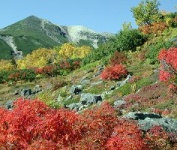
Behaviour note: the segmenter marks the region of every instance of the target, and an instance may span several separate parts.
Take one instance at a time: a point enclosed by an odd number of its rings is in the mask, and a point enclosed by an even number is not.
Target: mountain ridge
[[[88,45],[97,48],[99,44],[105,42],[108,38],[112,36],[112,34],[98,33],[86,27],[81,25],[67,26],[61,25],[57,25],[45,19],[41,19],[33,15],[28,17],[27,17],[19,21],[0,30],[0,37],[1,35],[0,42],[0,50],[1,52],[2,48],[7,49],[7,46],[12,48],[11,49],[12,53],[17,54],[16,52],[18,51],[22,51],[22,55],[26,55],[32,51],[39,48],[51,48],[55,46],[60,45],[67,42],[72,42],[79,45]],[[8,37],[12,37],[11,38],[13,42],[9,42],[4,40]],[[2,42],[5,42],[7,45],[3,47],[1,45]],[[11,43],[14,43],[15,47],[17,48],[17,50],[13,48]],[[6,54],[5,58],[9,58],[10,53]],[[0,55],[0,59],[3,59],[4,57]],[[22,57],[17,55],[17,58]]]

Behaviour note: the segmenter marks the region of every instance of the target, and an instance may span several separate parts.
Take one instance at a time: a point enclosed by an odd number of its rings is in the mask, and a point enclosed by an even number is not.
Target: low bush
[[[118,64],[122,64],[126,62],[127,61],[127,57],[126,57],[125,53],[116,51],[115,53],[114,51],[114,53],[111,57],[109,61],[109,64],[113,66]]]
[[[160,81],[163,81],[168,83],[169,84],[169,88],[174,92],[177,93],[177,48],[173,47],[175,48],[170,48],[167,50],[163,49],[159,52],[159,56],[158,57],[161,64],[159,77]]]
[[[128,72],[124,66],[120,64],[116,64],[118,65],[107,67],[105,68],[101,74],[101,78],[104,80],[117,80],[121,79],[121,78],[126,76]]]
[[[159,40],[159,41],[155,43],[148,46],[148,50],[147,57],[148,58],[150,59],[150,64],[155,64],[159,62],[158,59],[158,55],[160,50],[163,49],[167,49],[173,46],[173,43],[169,41],[167,41]]]
[[[167,28],[167,24],[164,22],[156,22],[152,23],[153,24],[143,26],[140,28],[141,32],[143,32],[145,34],[154,34],[158,35],[162,34],[163,31]]]
[[[7,110],[3,108],[0,108],[0,149],[25,149],[30,150],[37,149],[42,150],[53,149],[55,150],[60,149],[64,149],[101,150],[112,150],[119,149],[124,150],[159,149],[163,149],[172,148],[177,143],[175,135],[169,134],[164,130],[160,127],[155,127],[151,129],[147,132],[142,132],[139,128],[136,122],[131,121],[127,120],[118,119],[115,111],[112,106],[107,103],[103,103],[99,106],[94,107],[85,111],[80,114],[64,109],[53,109],[47,106],[42,102],[38,100],[30,100],[18,99],[14,104],[14,108],[11,110]]]
[[[139,30],[135,29],[129,29],[131,30],[120,31],[116,36],[116,42],[117,50],[120,51],[136,50],[136,47],[139,46],[143,45],[144,43],[147,39],[147,37],[142,34]]]

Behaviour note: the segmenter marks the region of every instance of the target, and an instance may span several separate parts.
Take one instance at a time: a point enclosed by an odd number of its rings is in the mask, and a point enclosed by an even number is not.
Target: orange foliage
[[[140,27],[140,30],[145,34],[160,34],[167,28],[167,24],[164,22],[155,22],[150,25],[145,25]]]

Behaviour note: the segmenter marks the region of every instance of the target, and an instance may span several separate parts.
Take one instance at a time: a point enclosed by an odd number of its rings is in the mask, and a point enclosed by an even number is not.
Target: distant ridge
[[[98,33],[86,27],[79,25],[72,26],[68,26],[56,25],[45,19],[41,19],[33,15],[26,18],[6,27],[0,30],[0,59],[8,59],[12,57],[11,54],[12,53],[17,56],[20,57],[27,54],[36,49],[44,47],[47,48],[51,48],[57,45],[62,44],[67,42],[71,42],[75,43],[79,45],[87,45],[92,46],[97,49],[98,45],[99,44],[104,42],[113,34]],[[20,54],[21,56],[18,55]]]

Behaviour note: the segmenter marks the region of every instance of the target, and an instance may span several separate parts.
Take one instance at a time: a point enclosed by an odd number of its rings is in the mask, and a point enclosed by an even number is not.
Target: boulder
[[[6,108],[10,110],[13,108],[13,102],[15,101],[11,100],[8,100],[5,105]]]
[[[80,94],[83,88],[83,86],[81,85],[72,85],[72,87],[70,89],[70,93],[75,94],[75,95]]]
[[[66,105],[66,108],[69,108],[71,110],[79,111],[83,109],[84,108],[82,104],[80,103],[72,103],[68,105]]]
[[[26,97],[31,95],[32,94],[32,90],[29,88],[25,89],[22,89],[20,93],[20,94],[22,97],[26,96]]]
[[[88,93],[82,93],[80,99],[80,103],[84,105],[90,105],[98,103],[100,101],[102,101],[102,99],[101,95],[97,95]]]
[[[138,112],[130,112],[124,116],[124,118],[133,119],[133,120],[137,120],[139,125],[142,130],[147,131],[154,126],[161,126],[168,132],[170,132],[177,133],[177,120],[165,117],[163,117],[160,115],[154,113]]]

